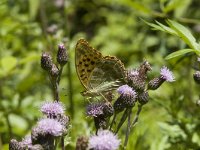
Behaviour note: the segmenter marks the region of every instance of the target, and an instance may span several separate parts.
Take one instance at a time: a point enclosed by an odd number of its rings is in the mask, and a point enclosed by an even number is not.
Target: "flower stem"
[[[125,121],[128,115],[129,109],[131,108],[126,108],[126,110],[124,112],[123,116],[121,118],[119,123],[115,132],[115,134],[117,134],[119,130]]]
[[[115,121],[117,114],[115,112],[112,120],[112,121],[110,125],[110,130],[111,130],[113,125],[115,122]]]
[[[138,109],[133,121],[132,122],[130,126],[130,130],[131,129],[133,125],[134,127],[137,122],[139,117],[140,111],[141,113],[142,107],[144,105],[139,104],[138,107]]]
[[[65,150],[64,141],[64,136],[62,136],[61,139],[61,144],[62,150]]]
[[[131,122],[131,114],[132,112],[130,108],[128,115],[128,120],[126,132],[126,135],[124,143],[124,149],[125,147],[125,150],[127,145],[130,132]]]

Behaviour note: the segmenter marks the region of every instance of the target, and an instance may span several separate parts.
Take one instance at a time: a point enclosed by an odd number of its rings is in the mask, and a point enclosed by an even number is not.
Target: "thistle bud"
[[[53,63],[51,70],[50,71],[50,75],[55,78],[58,77],[59,73],[59,71],[58,67],[54,64]]]
[[[84,136],[79,136],[81,137],[78,137],[76,144],[76,150],[87,150],[88,146],[88,139],[89,141],[88,137]]]
[[[26,147],[20,144],[20,142],[16,141],[18,140],[12,139],[9,144],[9,150],[26,150]]]
[[[44,52],[41,57],[41,67],[45,70],[49,71],[52,67],[53,63],[52,62],[52,58],[50,54],[46,52]]]
[[[196,71],[193,75],[193,77],[196,83],[199,84],[200,84],[200,71]]]
[[[65,49],[64,44],[60,44],[58,47],[57,57],[57,61],[61,66],[62,64],[62,66],[66,64],[68,60],[68,54],[66,48]]]
[[[114,102],[114,107],[113,105],[115,113],[118,113],[123,111],[126,107],[126,106],[123,102],[120,97]]]
[[[144,105],[145,104],[149,101],[149,95],[147,91],[145,91],[143,92],[139,94],[138,93],[137,99],[139,103]]]
[[[151,90],[155,90],[159,88],[164,82],[165,80],[161,77],[157,77],[159,78],[155,78],[151,80],[148,84],[148,89]]]
[[[107,127],[107,121],[105,117],[103,116],[97,116],[99,117],[94,117],[94,121],[96,130],[101,129],[99,128],[103,129],[106,129]]]
[[[109,117],[113,115],[114,113],[114,109],[112,105],[110,104],[112,103],[105,103],[103,109],[103,113],[104,117]]]

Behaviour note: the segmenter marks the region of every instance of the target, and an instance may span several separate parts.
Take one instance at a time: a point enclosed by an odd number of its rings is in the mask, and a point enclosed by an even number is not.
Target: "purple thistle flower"
[[[31,135],[27,135],[29,136],[25,136],[25,138],[23,138],[23,139],[20,143],[24,145],[31,146],[32,146],[32,144]]]
[[[89,149],[100,150],[116,150],[118,149],[120,144],[120,140],[118,139],[116,135],[114,135],[111,131],[107,130],[99,130],[97,134],[98,135],[94,135],[89,138]]]
[[[117,91],[118,93],[125,97],[131,97],[135,98],[136,97],[136,93],[132,88],[127,85],[123,85],[121,86],[117,89]]]
[[[93,104],[89,104],[87,107],[86,113],[89,117],[90,116],[96,117],[103,114],[103,110],[104,106],[103,103],[91,103]]]
[[[65,129],[63,125],[60,125],[62,124],[54,119],[44,118],[46,119],[41,119],[37,124],[36,128],[37,132],[45,135],[46,134],[50,134],[54,136],[60,136],[64,133]]]
[[[169,82],[171,82],[175,81],[175,78],[172,72],[165,66],[163,66],[160,71],[161,77],[165,80]]]
[[[64,105],[60,102],[46,102],[44,103],[43,103],[40,109],[43,114],[50,115],[57,115],[55,116],[59,115],[64,114],[65,110],[65,109]]]

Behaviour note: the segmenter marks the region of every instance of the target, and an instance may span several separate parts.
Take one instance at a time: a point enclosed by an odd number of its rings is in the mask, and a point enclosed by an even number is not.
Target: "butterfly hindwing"
[[[126,73],[125,68],[123,64],[120,60],[113,56],[106,56],[102,58],[101,61],[96,64],[96,66],[90,76],[90,87],[93,88],[98,87],[96,86],[103,84],[101,83],[106,82],[116,81],[118,82],[114,85],[116,88],[116,84],[118,84],[120,86],[121,84],[125,84],[126,77]]]

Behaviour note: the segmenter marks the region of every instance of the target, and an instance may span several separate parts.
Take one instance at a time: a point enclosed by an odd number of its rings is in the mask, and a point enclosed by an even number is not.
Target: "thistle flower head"
[[[172,72],[165,66],[163,66],[160,71],[161,77],[165,80],[169,82],[171,82],[175,81],[175,78]]]
[[[120,144],[120,140],[118,139],[116,135],[114,135],[111,131],[107,130],[99,130],[97,134],[98,135],[94,135],[89,138],[89,149],[100,150],[116,150],[118,149]]]
[[[145,88],[145,84],[146,74],[142,72],[143,68],[142,71],[140,68],[138,69],[129,70],[127,74],[127,82],[128,80],[127,84],[136,90],[143,91]]]
[[[29,146],[33,145],[32,144],[31,135],[27,135],[29,136],[24,136],[26,137],[22,139],[21,144]]]
[[[103,114],[104,112],[103,113],[104,105],[103,103],[91,103],[93,104],[89,104],[87,107],[86,113],[89,117],[90,116],[96,117]]]
[[[41,107],[40,109],[42,113],[48,116],[50,115],[51,117],[51,115],[55,116],[59,115],[64,114],[65,110],[65,109],[64,105],[60,102],[44,102]]]
[[[60,136],[64,133],[65,129],[63,125],[60,125],[62,124],[54,119],[44,118],[46,119],[42,119],[38,122],[35,130],[37,130],[37,132],[46,135],[44,134],[49,134],[55,136]]]
[[[125,97],[129,97],[134,98],[136,97],[136,93],[132,88],[127,85],[123,85],[121,86],[117,89],[117,91],[118,93]]]

